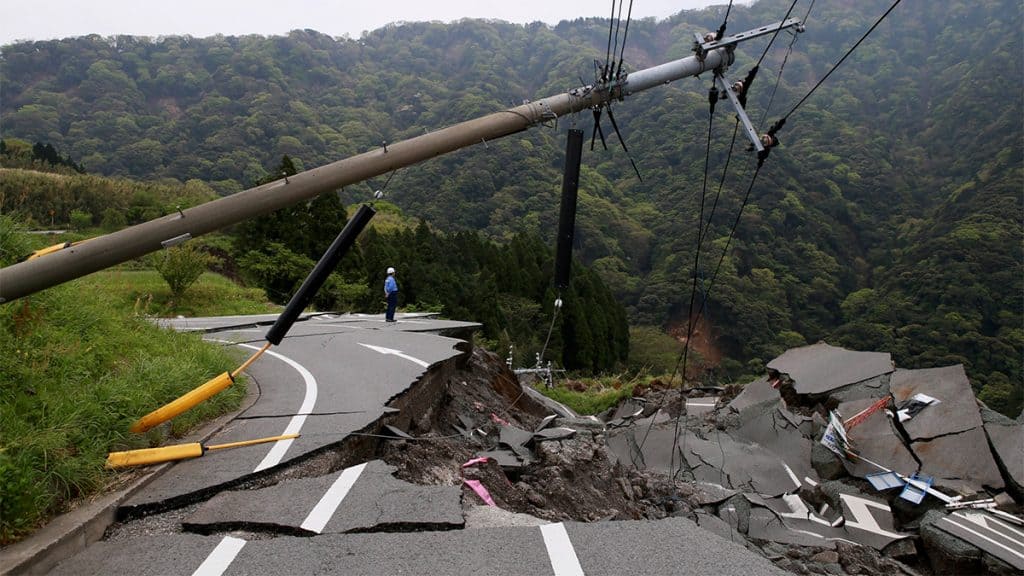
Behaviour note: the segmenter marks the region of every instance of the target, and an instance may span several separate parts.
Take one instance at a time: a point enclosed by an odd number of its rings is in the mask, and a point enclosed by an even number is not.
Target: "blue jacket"
[[[397,283],[393,275],[389,275],[386,279],[384,285],[385,295],[398,292],[398,288]]]

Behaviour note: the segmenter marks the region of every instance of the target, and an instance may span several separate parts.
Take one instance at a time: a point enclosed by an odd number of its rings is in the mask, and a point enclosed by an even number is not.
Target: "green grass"
[[[619,403],[622,399],[631,397],[635,385],[639,383],[638,378],[627,382],[622,382],[620,378],[609,378],[577,380],[573,382],[586,386],[586,391],[579,391],[568,388],[565,382],[557,383],[555,387],[549,389],[542,385],[536,387],[540,392],[549,397],[568,406],[581,415],[588,415],[597,414]]]
[[[193,317],[200,316],[254,314],[280,312],[283,308],[268,301],[262,289],[240,287],[227,278],[208,271],[178,299],[174,299],[168,286],[159,273],[153,270],[134,270],[118,268],[113,270],[97,272],[78,281],[106,294],[113,300],[112,304],[121,311],[163,317],[181,315]]]
[[[94,275],[0,306],[0,544],[10,543],[26,535],[75,500],[101,491],[118,477],[103,468],[108,451],[166,444],[166,434],[179,437],[192,427],[239,405],[245,386],[235,386],[175,419],[169,427],[161,427],[141,436],[127,432],[132,422],[220,373],[235,368],[240,360],[226,349],[203,342],[198,336],[163,330],[131,312],[138,297],[153,293],[153,303],[158,303],[166,287],[154,272],[114,272]],[[237,292],[223,279],[210,278],[192,294],[189,302],[176,304],[175,311],[199,313],[252,310],[252,302],[239,298],[238,308],[220,298]]]

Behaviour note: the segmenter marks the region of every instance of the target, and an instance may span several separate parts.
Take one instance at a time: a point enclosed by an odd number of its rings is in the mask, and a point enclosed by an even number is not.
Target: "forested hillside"
[[[752,372],[786,346],[827,338],[857,347],[890,350],[901,367],[963,362],[975,384],[993,386],[987,400],[1007,412],[1019,411],[1024,350],[1024,272],[1021,191],[1024,187],[1022,5],[1006,0],[933,2],[905,0],[837,72],[791,117],[754,187],[718,279],[708,284],[752,174],[753,160],[738,141],[697,273],[708,293],[706,312],[728,357],[725,373]],[[285,153],[310,167],[569,88],[593,80],[594,59],[604,58],[607,22],[584,18],[552,27],[468,20],[451,24],[411,23],[373,31],[359,39],[334,39],[307,29],[281,37],[143,38],[98,36],[4,46],[0,65],[2,136],[51,143],[90,172],[153,179],[202,180],[224,194],[257,182]],[[686,321],[708,128],[707,75],[635,96],[615,107],[616,117],[645,180],[639,182],[613,136],[608,151],[584,152],[577,253],[595,268],[629,310],[631,323],[667,326]],[[398,171],[387,186],[388,199],[412,215],[449,230],[479,230],[500,240],[524,231],[553,239],[565,129],[574,124],[590,131],[590,113]],[[816,2],[789,56],[790,35],[783,33],[765,59],[750,94],[750,116],[762,127],[790,110],[891,3],[881,0]],[[681,13],[665,21],[641,20],[630,24],[626,69],[633,70],[688,55],[694,33],[717,29],[725,12],[722,7]],[[709,193],[718,187],[733,131],[733,116],[721,105],[711,126]],[[738,32],[781,19],[790,2],[764,0],[732,9],[728,32]],[[759,57],[767,40],[741,45],[730,76],[741,77]],[[345,190],[346,201],[359,201],[384,184],[384,178]],[[801,2],[793,14],[803,18],[809,3]]]

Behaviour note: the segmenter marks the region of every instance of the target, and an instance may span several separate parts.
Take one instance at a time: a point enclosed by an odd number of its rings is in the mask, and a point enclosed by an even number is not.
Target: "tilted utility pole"
[[[795,18],[714,41],[709,39],[696,45],[696,55],[625,75],[614,81],[579,87],[568,92],[481,117],[370,151],[112,233],[94,238],[0,270],[0,303],[7,302],[246,220],[334,190],[463,148],[523,131],[530,127],[587,109],[599,109],[614,100],[676,80],[709,71],[727,68],[734,60],[733,50],[737,43],[801,24]]]

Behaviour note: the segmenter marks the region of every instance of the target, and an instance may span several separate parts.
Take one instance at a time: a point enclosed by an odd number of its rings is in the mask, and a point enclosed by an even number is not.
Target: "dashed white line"
[[[358,479],[366,464],[361,464],[345,469],[311,511],[301,525],[301,528],[320,534],[334,514],[344,498]]]
[[[585,576],[563,523],[554,523],[540,526],[543,538],[555,576]]]
[[[225,536],[221,541],[200,566],[193,572],[193,576],[220,576],[230,565],[247,542],[246,540],[229,536]]]
[[[305,395],[299,411],[288,423],[283,435],[299,433],[307,417],[312,411],[317,398],[317,383],[312,374],[303,366],[291,359],[274,351],[267,350],[265,353],[284,361],[299,372],[305,383]],[[247,542],[243,539],[226,536],[195,571],[192,576],[220,576],[230,565]],[[294,439],[276,441],[263,460],[255,467],[254,473],[279,464]],[[247,344],[236,344],[243,347],[259,351],[260,347]]]

